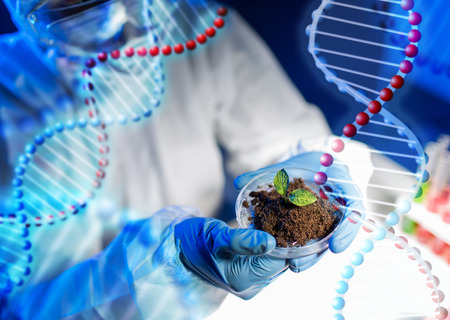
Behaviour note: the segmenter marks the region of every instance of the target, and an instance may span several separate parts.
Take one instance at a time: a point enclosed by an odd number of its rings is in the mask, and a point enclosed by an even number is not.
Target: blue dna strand
[[[85,207],[89,199],[93,198],[95,190],[101,186],[102,180],[106,175],[105,170],[109,163],[108,156],[109,148],[107,144],[108,136],[98,118],[89,121],[84,118],[75,121],[59,122],[52,126],[47,127],[42,133],[35,136],[34,141],[26,145],[24,154],[19,157],[12,183],[15,189],[16,205],[16,215],[24,217],[24,221],[17,221],[16,217],[9,222],[24,223],[28,226],[40,226],[65,220],[71,215],[76,214]]]
[[[10,200],[13,204],[4,208],[6,213],[0,213],[0,289],[2,295],[11,293],[15,288],[23,285],[26,281],[26,276],[31,275],[33,256],[33,245],[28,238],[29,234],[34,232],[35,228],[47,227],[68,219],[84,210],[89,200],[94,197],[95,193],[100,187],[106,174],[106,168],[109,163],[108,155],[109,151],[108,140],[104,125],[96,118],[89,121],[84,118],[80,118],[76,121],[72,120],[57,123],[44,129],[41,133],[36,135],[32,142],[25,146],[25,152],[19,156],[12,181],[13,192]]]
[[[27,277],[31,272],[31,264],[33,260],[31,253],[32,245],[28,238],[29,232],[24,224],[13,223],[9,222],[14,219],[18,219],[24,223],[25,217],[18,217],[13,213],[7,214],[1,213],[0,218],[0,297],[10,294],[16,287],[22,286],[25,282]]]
[[[114,123],[125,124],[131,122],[137,122],[144,118],[150,117],[156,108],[160,106],[164,90],[164,78],[163,68],[159,57],[150,57],[145,46],[141,46],[135,50],[133,47],[127,47],[122,55],[120,50],[114,50],[110,54],[104,53],[98,54],[97,61],[93,59],[86,60],[86,69],[81,72],[84,82],[85,97],[84,101],[90,117],[101,119],[107,126]]]
[[[348,203],[361,200],[366,210],[354,211],[349,218],[351,222],[362,224],[369,237],[361,242],[359,250],[353,255],[349,264],[341,270],[342,279],[336,285],[337,296],[331,303],[336,312],[333,319],[420,319],[427,316],[432,316],[438,319],[445,319],[449,313],[442,306],[445,294],[438,289],[439,281],[431,272],[431,264],[423,259],[418,249],[410,246],[406,238],[395,234],[394,226],[398,224],[401,216],[407,214],[411,207],[411,201],[422,193],[420,186],[429,176],[425,169],[427,158],[419,141],[407,126],[385,108],[385,104],[393,99],[395,91],[403,87],[405,76],[413,70],[413,62],[418,53],[418,42],[422,36],[417,26],[422,22],[422,16],[414,10],[415,4],[413,0],[323,0],[320,6],[313,14],[313,23],[306,29],[310,37],[309,48],[317,67],[324,73],[326,79],[336,85],[340,91],[351,95],[359,104],[355,104],[356,119],[344,127],[342,136],[331,143],[329,153],[323,154],[320,161],[322,166],[315,176],[315,183],[323,186],[327,181],[356,184],[352,181],[342,181],[327,175],[327,168],[337,163],[346,165],[348,169],[371,174],[371,180],[364,185],[357,184],[364,191],[360,197],[346,199]],[[390,43],[391,35],[401,38],[403,45]],[[395,21],[394,27],[385,24],[386,17]],[[323,191],[328,195],[334,196],[333,189]],[[389,159],[400,161],[402,166]]]

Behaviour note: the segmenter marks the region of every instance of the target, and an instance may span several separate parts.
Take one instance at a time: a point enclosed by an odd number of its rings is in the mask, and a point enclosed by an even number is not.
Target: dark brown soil
[[[305,245],[309,240],[324,238],[333,230],[336,217],[332,214],[337,211],[330,202],[323,199],[316,193],[304,184],[303,180],[299,178],[295,178],[290,183],[288,193],[298,189],[305,189],[313,193],[318,200],[312,204],[300,207],[290,203],[286,203],[284,199],[274,188],[269,191],[254,191],[249,194],[252,199],[251,202],[254,206],[254,217],[250,218],[254,224],[255,228],[272,234],[277,239],[277,246],[282,247],[286,247],[298,245]],[[242,205],[247,208],[250,206],[246,200]]]

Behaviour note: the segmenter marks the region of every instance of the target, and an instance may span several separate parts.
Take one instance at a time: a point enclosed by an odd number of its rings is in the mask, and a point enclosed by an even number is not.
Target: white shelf
[[[425,229],[441,240],[445,242],[450,245],[450,224],[443,221],[441,216],[439,214],[430,212],[421,204],[413,203],[410,212],[405,216],[411,219],[418,223]]]

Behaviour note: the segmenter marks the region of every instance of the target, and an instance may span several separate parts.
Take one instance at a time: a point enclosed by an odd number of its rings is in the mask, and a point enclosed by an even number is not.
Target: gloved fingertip
[[[298,267],[297,269],[297,267],[289,266],[289,268],[292,272],[296,273],[300,273],[301,272],[301,268]]]
[[[350,230],[351,231],[344,232],[341,234],[334,235],[331,239],[329,245],[329,249],[334,253],[340,253],[344,251],[350,246],[357,234],[359,230],[359,226],[355,226],[355,227]]]
[[[242,176],[243,175],[239,176],[235,179],[233,183],[234,187],[236,190],[240,190],[242,189],[244,185],[242,183]]]
[[[253,171],[239,175],[234,181],[233,184],[235,188],[235,189],[240,190],[255,176]]]

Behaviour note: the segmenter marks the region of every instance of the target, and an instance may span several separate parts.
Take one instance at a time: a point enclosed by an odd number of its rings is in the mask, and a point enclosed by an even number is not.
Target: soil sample
[[[337,210],[329,201],[323,199],[310,188],[305,185],[304,181],[300,178],[295,178],[289,183],[288,193],[298,189],[303,189],[312,193],[318,199],[314,203],[304,206],[297,206],[285,200],[275,189],[271,184],[267,191],[253,191],[248,195],[252,198],[251,202],[254,207],[254,213],[253,217],[249,218],[254,225],[254,228],[265,231],[274,236],[277,242],[277,246],[282,247],[303,246],[311,240],[324,238],[335,228],[338,217],[335,214]],[[249,203],[245,200],[242,205],[248,209]]]

